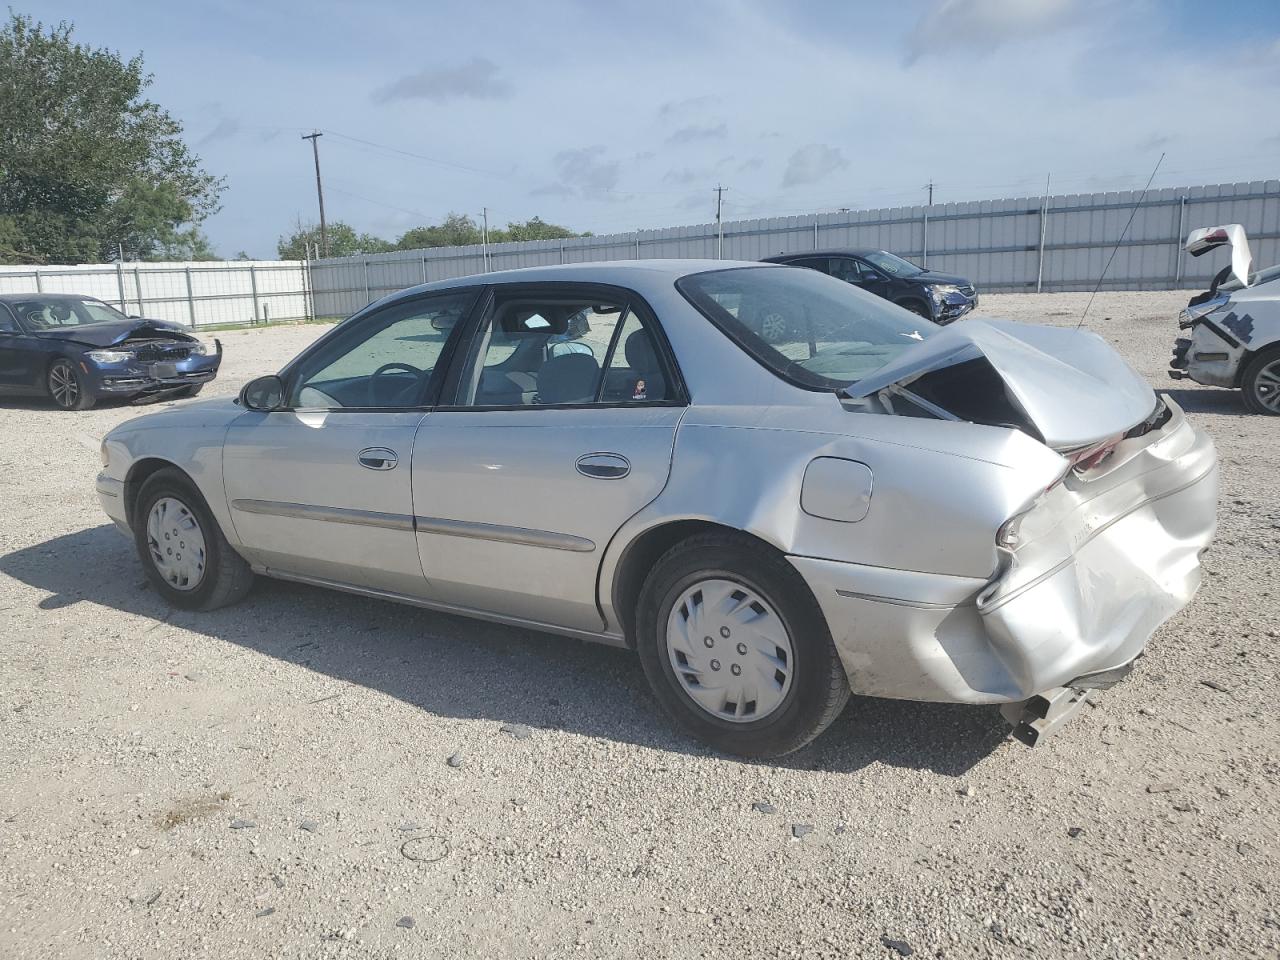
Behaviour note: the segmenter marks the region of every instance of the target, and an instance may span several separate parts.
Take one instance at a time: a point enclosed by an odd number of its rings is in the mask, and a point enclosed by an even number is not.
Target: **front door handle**
[[[368,469],[384,471],[394,469],[398,463],[398,456],[395,451],[384,447],[371,447],[360,451],[357,457],[359,464]]]
[[[630,462],[623,456],[613,453],[592,453],[580,457],[576,462],[576,468],[579,473],[590,478],[603,479],[622,479],[629,475],[631,468]]]

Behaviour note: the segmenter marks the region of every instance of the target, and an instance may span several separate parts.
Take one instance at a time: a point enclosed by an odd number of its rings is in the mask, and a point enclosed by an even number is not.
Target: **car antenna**
[[[1103,282],[1111,264],[1145,198],[1153,180],[1165,157],[1166,153],[1162,152],[1137,202],[1131,212],[1130,216],[1101,273],[1077,325],[1076,330],[1080,329],[1084,322],[1095,297]]]

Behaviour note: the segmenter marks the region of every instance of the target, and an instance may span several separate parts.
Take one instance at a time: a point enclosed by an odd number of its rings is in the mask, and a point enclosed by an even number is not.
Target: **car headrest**
[[[552,358],[543,365],[538,374],[537,383],[538,401],[544,404],[587,402],[593,399],[600,371],[599,363],[592,354],[585,353],[566,353]]]
[[[624,344],[624,353],[628,366],[634,370],[652,371],[658,369],[658,363],[656,353],[648,331],[641,329],[630,334]]]

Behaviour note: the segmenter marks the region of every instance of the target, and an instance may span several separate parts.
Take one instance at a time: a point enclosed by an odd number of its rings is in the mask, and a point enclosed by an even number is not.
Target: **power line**
[[[440,159],[400,148],[363,139],[331,130],[324,130],[330,135],[359,144],[440,166],[491,177],[507,180],[511,180],[511,176],[494,171]]]

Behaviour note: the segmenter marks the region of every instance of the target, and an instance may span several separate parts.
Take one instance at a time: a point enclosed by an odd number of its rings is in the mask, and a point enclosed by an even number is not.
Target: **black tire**
[[[932,315],[927,305],[923,301],[912,299],[900,301],[897,304],[910,312],[928,320],[933,321]]]
[[[659,703],[682,727],[717,750],[746,757],[763,759],[786,755],[807,745],[832,723],[851,696],[848,677],[839,658],[824,617],[806,582],[784,557],[748,537],[725,534],[707,534],[688,539],[671,548],[658,560],[642,588],[636,611],[636,642],[643,669]],[[740,584],[766,600],[782,621],[794,649],[795,662],[790,688],[777,708],[758,721],[738,722],[719,718],[696,704],[677,679],[667,651],[666,625],[675,604],[685,590],[704,579],[724,579]]]
[[[1271,381],[1280,373],[1280,349],[1275,348],[1261,352],[1248,363],[1241,376],[1241,385],[1245,404],[1254,413],[1273,416],[1280,415],[1280,387]]]
[[[207,611],[236,603],[248,593],[255,580],[249,565],[228,543],[200,493],[188,477],[176,468],[164,468],[153,474],[144,482],[135,505],[132,519],[137,551],[148,578],[160,594],[172,605],[181,608]],[[148,521],[154,505],[163,498],[170,498],[187,508],[198,524],[205,543],[205,552],[202,575],[194,588],[180,589],[171,584],[159,570],[151,554],[148,531]]]
[[[73,362],[65,358],[57,358],[50,364],[46,374],[46,389],[50,398],[57,407],[64,410],[86,410],[92,408],[96,399],[86,390],[83,377]]]

